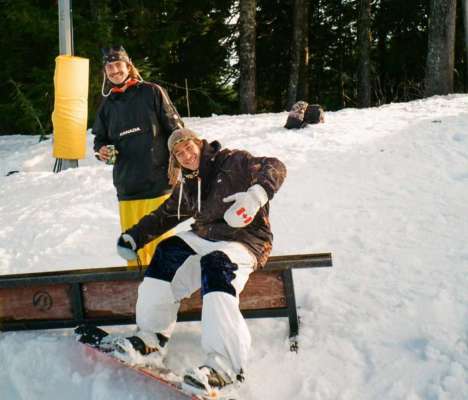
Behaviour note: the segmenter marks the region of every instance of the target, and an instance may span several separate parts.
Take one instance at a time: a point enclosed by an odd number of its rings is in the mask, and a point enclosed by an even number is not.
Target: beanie
[[[101,49],[102,54],[103,58],[102,59],[103,65],[113,62],[118,61],[123,61],[131,65],[131,61],[126,51],[123,46],[119,45],[121,46],[114,46],[107,48],[105,48]]]
[[[181,128],[173,131],[169,138],[167,143],[169,151],[172,155],[173,148],[175,145],[181,142],[194,139],[199,141],[200,139],[196,133],[191,130],[187,128]]]

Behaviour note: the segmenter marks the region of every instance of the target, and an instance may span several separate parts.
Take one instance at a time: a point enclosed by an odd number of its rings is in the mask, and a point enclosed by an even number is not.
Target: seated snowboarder
[[[292,107],[288,115],[286,123],[284,127],[288,129],[298,129],[306,127],[309,123],[310,124],[324,123],[324,113],[323,109],[320,105],[316,104],[309,104],[304,101],[297,101]]]
[[[126,259],[136,259],[136,251],[153,239],[190,217],[195,218],[190,230],[181,232],[159,244],[139,288],[136,309],[137,334],[125,339],[121,347],[135,349],[144,354],[159,352],[162,358],[166,354],[168,342],[174,329],[180,301],[201,288],[203,300],[201,342],[206,358],[201,367],[189,369],[184,376],[184,382],[202,393],[213,387],[219,388],[243,379],[243,370],[249,353],[251,338],[247,325],[239,309],[239,295],[253,270],[264,266],[272,249],[272,234],[269,221],[269,202],[280,187],[286,175],[284,163],[275,158],[253,156],[246,151],[223,149],[217,140],[211,143],[201,139],[191,130],[185,128],[174,131],[167,141],[170,153],[169,177],[173,187],[172,195],[160,208],[147,215],[120,236],[117,244],[119,254]]]

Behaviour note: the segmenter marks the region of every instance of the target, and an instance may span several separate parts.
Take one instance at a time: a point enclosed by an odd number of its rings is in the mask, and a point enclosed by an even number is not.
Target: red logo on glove
[[[244,223],[247,224],[251,222],[253,218],[249,216],[245,213],[245,208],[243,207],[236,211],[236,213],[238,216],[242,216],[244,219]]]

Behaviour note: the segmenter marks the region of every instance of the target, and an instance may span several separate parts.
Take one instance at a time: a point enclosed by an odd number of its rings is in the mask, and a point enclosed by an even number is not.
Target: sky
[[[185,118],[186,125],[208,140],[219,140],[225,147],[249,150],[253,155],[278,157],[286,164],[289,176],[271,203],[271,221],[274,234],[273,255],[332,252],[334,267],[294,271],[296,300],[301,321],[298,354],[289,351],[287,318],[247,320],[254,342],[244,384],[239,389],[239,399],[354,400],[465,400],[468,394],[468,95],[456,94],[365,109],[348,109],[325,113],[325,123],[300,130],[284,130],[287,113]],[[88,132],[88,154],[78,167],[53,174],[52,141],[38,142],[38,136],[0,135],[0,275],[124,265],[114,249],[119,230],[118,205],[112,182],[112,168],[96,161],[92,155],[93,136]],[[94,359],[75,339],[71,329],[0,333],[0,384],[2,399],[23,400],[87,399],[92,400],[155,399],[152,382],[123,368]],[[179,323],[170,343],[167,365],[178,373],[202,363],[199,322]],[[126,335],[132,332],[135,326],[111,327],[112,333]]]

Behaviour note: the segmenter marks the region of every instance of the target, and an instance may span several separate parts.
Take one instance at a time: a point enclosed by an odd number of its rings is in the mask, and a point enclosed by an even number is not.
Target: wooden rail
[[[112,267],[25,274],[7,275],[0,276],[0,331],[61,328],[73,327],[81,324],[110,325],[135,324],[135,306],[137,298],[137,289],[146,268]],[[296,307],[292,274],[293,268],[307,268],[332,267],[332,253],[271,256],[265,268],[252,273],[240,297],[240,308],[246,318],[289,317],[290,338],[298,336],[299,324]],[[202,304],[200,290],[189,298],[182,300],[178,316],[178,321],[191,321],[200,319]]]

